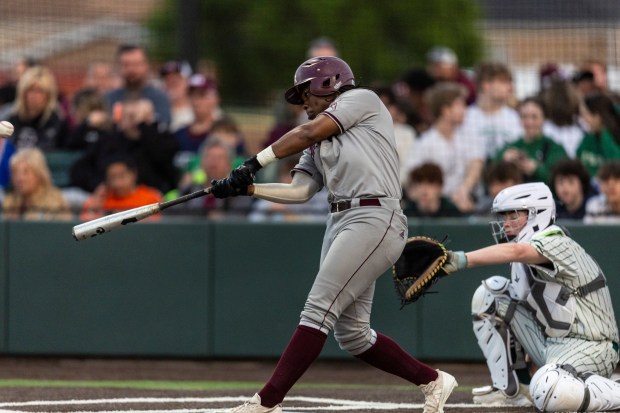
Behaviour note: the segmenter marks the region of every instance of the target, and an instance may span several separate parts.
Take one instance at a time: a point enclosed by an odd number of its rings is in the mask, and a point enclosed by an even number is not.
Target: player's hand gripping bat
[[[73,237],[78,241],[94,237],[132,223],[137,222],[158,213],[167,208],[193,199],[207,195],[211,192],[211,188],[206,188],[166,202],[156,203],[135,208],[117,213],[93,220],[74,226],[72,232]]]

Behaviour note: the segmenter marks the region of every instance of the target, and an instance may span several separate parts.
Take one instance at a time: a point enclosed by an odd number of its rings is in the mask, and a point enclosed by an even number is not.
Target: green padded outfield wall
[[[8,301],[8,353],[28,354],[109,355],[153,356],[164,355],[187,356],[208,356],[208,315],[209,229],[206,225],[155,224],[143,223],[98,238],[77,242],[71,236],[71,225],[66,223],[47,223],[9,222],[8,271],[9,276]]]
[[[0,295],[0,353],[5,354],[100,356],[201,357],[277,357],[286,345],[295,326],[318,267],[324,225],[303,223],[253,224],[238,222],[176,221],[170,222],[144,222],[94,239],[77,242],[70,236],[73,223],[0,222],[0,283],[4,287]],[[393,289],[389,271],[378,280],[372,318],[373,328],[391,336],[415,356],[427,360],[483,360],[471,328],[470,303],[472,294],[484,278],[496,274],[508,276],[508,265],[467,270],[444,279],[433,290],[438,291],[401,310]],[[617,272],[620,257],[616,251],[620,227],[594,227],[571,225],[572,235],[598,260],[606,273],[618,312],[620,304],[620,282]],[[490,244],[492,240],[487,224],[458,221],[411,221],[410,234],[450,238],[448,248],[469,250]],[[327,358],[347,358],[330,336],[322,355]]]
[[[0,220],[0,301],[0,352],[7,352],[7,345],[8,327],[6,322],[7,318],[6,309],[7,311],[8,283],[7,272],[8,260],[8,234],[8,225]]]

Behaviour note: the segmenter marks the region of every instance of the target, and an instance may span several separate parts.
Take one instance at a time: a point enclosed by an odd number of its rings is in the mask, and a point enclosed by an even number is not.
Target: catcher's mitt
[[[393,266],[393,280],[397,294],[401,301],[401,308],[408,304],[413,303],[427,293],[430,287],[437,282],[439,278],[448,275],[442,268],[447,258],[448,254],[444,245],[440,242],[432,238],[421,236],[409,237],[400,257]]]

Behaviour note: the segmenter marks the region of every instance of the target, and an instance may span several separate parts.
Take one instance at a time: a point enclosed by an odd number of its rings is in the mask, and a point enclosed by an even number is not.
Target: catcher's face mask
[[[494,239],[497,244],[509,242],[515,239],[519,233],[526,225],[528,221],[529,211],[527,210],[514,210],[510,211],[504,211],[496,214],[496,220],[490,222],[491,230]]]

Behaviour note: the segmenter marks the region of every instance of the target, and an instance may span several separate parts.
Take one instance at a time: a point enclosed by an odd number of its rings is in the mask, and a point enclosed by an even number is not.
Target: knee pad
[[[358,325],[353,328],[347,326],[343,326],[337,323],[334,329],[334,336],[341,349],[348,352],[354,356],[361,354],[370,348],[376,341],[377,336],[375,331],[371,329],[369,325],[367,324],[360,329]]]
[[[495,315],[497,309],[496,306],[496,297],[504,295],[512,299],[513,293],[510,281],[508,278],[496,275],[482,281],[482,285],[479,286],[472,297],[472,314],[482,316],[485,314],[491,315]]]
[[[569,371],[558,364],[547,364],[539,369],[534,375],[530,384],[530,392],[536,408],[543,412],[576,411],[586,411],[589,400],[589,395],[585,382],[575,374]]]

